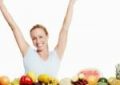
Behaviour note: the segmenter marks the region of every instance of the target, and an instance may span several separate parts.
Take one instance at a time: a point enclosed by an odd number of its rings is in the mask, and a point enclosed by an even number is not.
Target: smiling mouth
[[[44,43],[40,43],[35,45],[38,47],[42,47]]]

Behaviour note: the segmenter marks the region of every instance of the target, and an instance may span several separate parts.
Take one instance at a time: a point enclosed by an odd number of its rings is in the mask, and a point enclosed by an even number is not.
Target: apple
[[[0,85],[9,85],[10,83],[10,79],[6,76],[1,76],[0,79]]]
[[[37,74],[35,72],[31,71],[27,72],[26,75],[30,77],[34,83],[37,82]]]
[[[99,79],[97,84],[100,85],[109,85],[108,79],[104,77],[103,77],[99,78]],[[112,83],[111,85],[113,85]],[[118,83],[118,85],[119,85],[119,84]]]
[[[107,78],[103,77],[99,78],[98,82],[106,82],[107,83],[108,82]]]
[[[28,76],[27,75],[23,75],[20,79],[20,85],[32,85],[33,83],[32,79]]]

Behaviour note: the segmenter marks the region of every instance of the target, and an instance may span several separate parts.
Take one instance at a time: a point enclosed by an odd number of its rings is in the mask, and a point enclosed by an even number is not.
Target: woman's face
[[[45,31],[41,28],[37,28],[33,30],[32,30],[30,34],[32,39],[33,44],[37,49],[37,51],[41,51],[45,49],[48,45],[48,37],[45,33]]]

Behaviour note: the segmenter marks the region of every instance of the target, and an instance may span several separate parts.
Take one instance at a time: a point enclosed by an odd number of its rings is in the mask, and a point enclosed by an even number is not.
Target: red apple
[[[23,75],[20,79],[20,85],[32,85],[33,83],[32,79],[28,76],[27,75]]]
[[[10,79],[6,76],[1,76],[0,79],[0,85],[9,85],[10,83]]]

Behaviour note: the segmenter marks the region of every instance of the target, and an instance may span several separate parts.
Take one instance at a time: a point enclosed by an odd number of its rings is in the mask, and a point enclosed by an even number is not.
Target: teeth
[[[39,47],[40,47],[44,44],[41,43],[36,45],[38,46]]]

